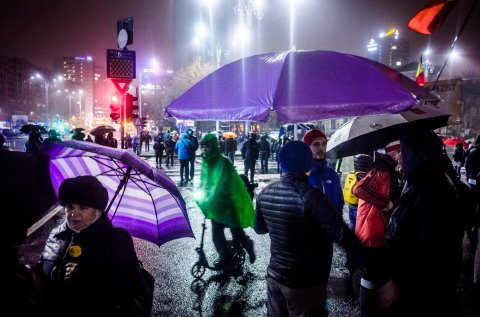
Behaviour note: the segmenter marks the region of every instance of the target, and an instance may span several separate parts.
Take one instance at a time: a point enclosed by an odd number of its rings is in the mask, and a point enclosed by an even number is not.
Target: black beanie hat
[[[64,206],[75,203],[80,205],[97,209],[104,211],[107,206],[108,200],[108,194],[107,190],[98,179],[92,176],[77,176],[79,177],[65,179],[59,188],[59,194],[60,204]]]
[[[353,157],[353,163],[355,172],[356,171],[368,172],[370,170],[373,163],[373,159],[370,155],[364,154],[358,154]]]
[[[288,141],[281,149],[279,153],[280,165],[282,170],[286,173],[290,173],[299,172],[306,173],[311,170],[312,162],[312,153],[310,147],[306,143],[299,141]]]

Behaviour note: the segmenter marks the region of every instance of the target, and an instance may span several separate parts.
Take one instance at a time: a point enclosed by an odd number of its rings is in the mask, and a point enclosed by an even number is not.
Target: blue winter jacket
[[[178,155],[178,159],[181,160],[189,160],[190,158],[190,149],[193,145],[191,143],[187,138],[187,136],[184,132],[181,136],[181,139],[176,142],[175,149]]]
[[[309,179],[309,183],[314,186],[320,189],[325,195],[339,213],[341,216],[343,213],[344,200],[342,188],[339,175],[331,168],[327,166],[325,161],[315,160],[314,158]]]

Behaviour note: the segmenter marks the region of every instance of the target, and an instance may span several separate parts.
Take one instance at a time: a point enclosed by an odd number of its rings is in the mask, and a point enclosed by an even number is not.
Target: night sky
[[[23,58],[47,68],[52,68],[52,58],[60,56],[92,56],[97,64],[105,65],[105,53],[107,48],[116,49],[116,21],[128,17],[134,17],[134,44],[128,48],[137,51],[137,65],[146,65],[154,55],[165,70],[179,66],[178,50],[193,50],[191,45],[193,22],[207,10],[199,8],[198,0],[86,0],[79,1],[67,0],[16,0],[1,2],[0,9],[2,17],[0,21],[0,55]],[[393,27],[399,28],[401,37],[410,38],[410,61],[418,60],[421,53],[429,44],[432,50],[431,60],[436,63],[442,62],[471,5],[474,0],[460,0],[444,25],[431,36],[421,35],[408,29],[407,24],[410,18],[429,1],[421,0],[302,0],[296,9],[294,43],[297,49],[313,49],[332,50],[366,56],[366,45],[369,39]],[[290,12],[287,0],[265,0],[266,6],[263,19],[253,24],[255,37],[249,54],[290,49]],[[461,57],[456,61],[449,62],[450,68],[445,69],[446,74],[453,71],[457,75],[462,75],[473,69],[480,74],[480,5],[477,6],[456,46]],[[236,0],[217,0],[214,23],[223,25],[217,33],[226,42],[227,33],[238,20],[233,10]],[[230,59],[237,59],[233,53]],[[175,2],[176,10],[171,5]]]

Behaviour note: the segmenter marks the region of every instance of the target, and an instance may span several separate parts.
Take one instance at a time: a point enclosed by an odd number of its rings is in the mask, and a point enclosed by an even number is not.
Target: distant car
[[[7,137],[10,137],[17,136],[20,134],[15,132],[10,129],[4,129],[0,132]]]

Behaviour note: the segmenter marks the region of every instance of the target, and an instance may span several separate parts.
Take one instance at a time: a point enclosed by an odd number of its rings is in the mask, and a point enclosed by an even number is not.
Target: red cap
[[[322,137],[326,139],[326,137],[324,133],[317,129],[313,129],[306,132],[303,138],[303,142],[310,146],[313,141],[317,138]]]

